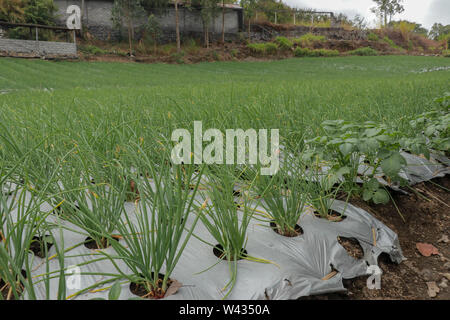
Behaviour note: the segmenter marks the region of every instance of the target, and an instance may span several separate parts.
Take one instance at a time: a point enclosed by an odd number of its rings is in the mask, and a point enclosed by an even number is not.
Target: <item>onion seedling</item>
[[[236,180],[232,173],[226,172],[220,173],[208,174],[209,187],[207,191],[207,196],[211,201],[200,214],[201,220],[211,235],[218,243],[214,248],[214,253],[220,258],[229,262],[231,277],[230,281],[226,284],[223,290],[229,289],[224,298],[225,299],[231,292],[237,280],[237,264],[239,259],[244,259],[262,262],[264,261],[249,256],[245,250],[247,241],[247,230],[252,217],[254,213],[254,209],[250,209],[247,197],[244,197],[244,204],[241,209],[242,214],[238,214],[238,206],[234,201],[234,187]]]
[[[30,290],[31,282],[29,254],[30,252],[30,246],[35,236],[43,223],[47,214],[40,212],[40,205],[44,202],[44,198],[27,192],[25,188],[15,191],[12,198],[8,199],[0,193],[0,296],[6,300],[19,299],[25,289]]]
[[[328,174],[316,171],[317,170],[310,170],[309,177],[308,199],[312,206],[315,212],[315,214],[322,218],[332,221],[340,221],[345,218],[344,213],[338,213],[332,210],[332,206],[344,182],[337,184],[338,178],[333,174]]]
[[[107,176],[108,183],[101,182],[91,185],[88,167],[84,168],[79,188],[73,178],[62,176],[61,185],[74,189],[65,191],[63,196],[69,198],[68,204],[64,209],[71,209],[71,214],[65,214],[64,218],[85,231],[89,236],[85,245],[95,249],[103,249],[111,245],[109,236],[115,231],[122,215],[124,211],[124,205],[126,189],[126,184],[119,178],[123,176],[123,169],[110,165],[102,169],[102,174]],[[95,181],[102,181],[102,178],[95,176]],[[77,179],[81,179],[78,175]]]
[[[176,165],[170,166],[166,160],[156,166],[138,146],[140,153],[136,152],[137,167],[144,173],[150,173],[154,180],[145,178],[139,179],[140,172],[136,172],[135,180],[140,192],[140,200],[136,202],[136,216],[126,213],[118,226],[118,230],[123,237],[124,243],[113,241],[112,245],[117,254],[112,256],[105,252],[101,252],[110,258],[120,274],[131,282],[131,290],[145,298],[159,299],[164,297],[167,290],[172,282],[171,275],[194,229],[199,218],[197,215],[190,227],[186,227],[190,211],[193,207],[193,202],[200,180],[198,178],[193,191],[189,188],[194,171],[194,165]],[[122,260],[132,272],[132,274],[125,274],[115,262],[116,259]]]
[[[310,184],[303,179],[305,170],[300,166],[291,166],[285,165],[272,177],[259,175],[255,182],[255,189],[261,196],[261,204],[267,212],[271,222],[275,224],[274,229],[279,234],[290,237],[296,236],[302,233],[301,229],[297,224],[303,212],[307,199],[307,194]]]

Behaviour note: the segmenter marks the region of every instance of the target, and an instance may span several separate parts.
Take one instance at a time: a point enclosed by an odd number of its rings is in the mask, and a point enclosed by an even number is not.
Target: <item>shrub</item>
[[[450,57],[450,50],[443,50],[442,53],[443,56],[446,57]]]
[[[319,56],[328,57],[334,57],[339,56],[339,51],[337,50],[321,49],[317,49],[319,50],[312,50],[314,51],[312,52],[317,51]]]
[[[268,54],[275,54],[277,51],[278,47],[276,43],[272,43],[270,42],[265,44],[265,53]]]
[[[309,47],[318,42],[324,42],[326,41],[326,37],[325,36],[315,35],[308,33],[294,40],[295,43],[299,44],[303,47]]]
[[[399,30],[404,40],[409,41],[410,37],[410,36],[414,31],[416,25],[414,23],[410,23],[406,21],[402,21],[394,28]]]
[[[299,57],[332,57],[339,56],[339,51],[335,50],[321,49],[313,50],[306,48],[297,47],[294,51],[294,56]]]
[[[275,41],[278,45],[280,49],[285,50],[290,50],[293,46],[293,42],[287,38],[285,37],[279,36],[277,37],[276,37]]]
[[[297,47],[294,51],[294,56],[299,57],[303,57],[310,56],[311,50],[307,48],[305,48]]]
[[[373,49],[369,47],[362,47],[364,48],[359,48],[348,52],[348,54],[352,55],[367,56],[375,56],[379,54],[378,51]]]
[[[82,51],[89,54],[96,55],[106,54],[107,52],[107,51],[97,47],[93,45],[89,45],[83,48],[80,48],[81,50]]]
[[[278,47],[276,43],[272,43],[271,42],[267,43],[252,43],[247,45],[247,46],[250,50],[250,51],[259,55],[272,54],[276,53]]]
[[[262,43],[251,43],[247,45],[251,52],[258,54],[263,55],[265,51],[265,45]]]
[[[379,39],[378,35],[372,32],[368,35],[368,40],[371,41],[379,41]]]
[[[391,48],[400,49],[401,49],[394,41],[387,36],[386,35],[383,39],[383,41],[387,43]]]

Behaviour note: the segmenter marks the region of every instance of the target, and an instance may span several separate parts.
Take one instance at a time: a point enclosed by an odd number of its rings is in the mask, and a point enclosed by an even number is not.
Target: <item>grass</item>
[[[0,60],[0,90],[7,93],[0,96],[1,121],[13,135],[18,136],[20,127],[28,127],[33,130],[34,138],[43,137],[48,133],[40,126],[44,123],[51,123],[52,132],[60,130],[72,136],[75,129],[82,128],[78,135],[91,133],[98,126],[104,129],[113,124],[128,123],[140,133],[151,127],[164,129],[164,124],[168,121],[174,125],[184,124],[190,128],[192,119],[200,118],[205,123],[219,128],[254,127],[259,122],[267,127],[279,127],[282,131],[287,126],[298,128],[314,127],[323,120],[336,118],[385,121],[402,119],[405,114],[423,111],[430,100],[448,89],[449,71],[442,71],[417,74],[413,72],[436,67],[449,66],[448,59],[436,57],[354,57],[300,60],[294,59],[272,62],[242,63],[209,63],[181,66],[159,64],[151,65],[112,63],[81,63],[36,61],[5,59]],[[256,112],[259,116],[237,119],[228,113],[230,106],[236,113],[244,115]],[[19,139],[31,138],[23,136]]]

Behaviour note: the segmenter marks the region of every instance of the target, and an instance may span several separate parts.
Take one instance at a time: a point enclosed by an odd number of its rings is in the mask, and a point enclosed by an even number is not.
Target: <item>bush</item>
[[[359,48],[348,52],[348,54],[352,55],[365,56],[375,56],[379,54],[378,51],[373,49],[369,47],[362,47],[364,48]]]
[[[294,40],[295,43],[299,44],[303,47],[309,47],[318,42],[324,42],[326,41],[326,37],[325,36],[315,35],[308,33]]]
[[[310,54],[311,50],[307,48],[297,47],[294,51],[294,56],[299,57],[303,57],[310,56]]]
[[[443,50],[442,53],[443,56],[446,57],[450,57],[450,50]]]
[[[89,45],[87,46],[79,49],[83,52],[88,54],[97,55],[106,54],[107,52],[107,51],[97,47],[93,45]]]
[[[383,41],[387,43],[391,48],[400,49],[401,49],[396,43],[387,36],[386,35],[383,39]]]
[[[277,51],[278,47],[276,43],[272,43],[270,42],[268,43],[252,43],[247,45],[247,46],[250,50],[250,51],[259,55],[271,54],[275,54]]]
[[[293,46],[293,42],[288,39],[288,38],[280,36],[276,37],[275,41],[278,45],[280,49],[285,50],[290,50]]]
[[[270,42],[265,44],[265,53],[268,54],[275,54],[277,51],[278,47],[276,43],[272,43]]]
[[[321,49],[313,50],[306,48],[297,47],[294,51],[294,56],[299,57],[332,57],[339,56],[339,51],[335,50]]]
[[[368,35],[368,40],[371,41],[379,41],[379,39],[378,35],[372,32]]]
[[[340,55],[339,51],[337,50],[319,49],[317,50],[312,50],[318,52],[319,56],[328,57],[335,57]]]

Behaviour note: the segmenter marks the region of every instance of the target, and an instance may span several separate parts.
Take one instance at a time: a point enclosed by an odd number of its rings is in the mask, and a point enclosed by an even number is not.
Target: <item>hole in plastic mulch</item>
[[[336,211],[332,210],[330,210],[326,218],[322,217],[318,212],[314,211],[314,215],[318,218],[325,219],[329,221],[336,222],[340,222],[346,219],[348,217]]]
[[[227,260],[227,257],[222,246],[223,245],[217,244],[213,249],[213,251],[214,255],[220,259],[225,260]],[[241,253],[239,257],[238,256],[238,260],[240,260],[246,257],[248,254],[247,250],[243,249],[241,249]],[[234,257],[231,257],[230,260],[233,261],[234,261]]]
[[[40,258],[45,258],[46,254],[45,245],[47,248],[47,253],[53,245],[53,243],[43,241],[45,237],[49,237],[49,235],[45,235],[47,236],[34,236],[30,245],[30,249],[34,254],[36,256]]]
[[[4,301],[5,300],[15,300],[15,297],[10,286],[6,284],[4,280],[0,279],[0,293],[2,296]],[[18,287],[16,283],[16,288],[18,291],[18,295],[21,296],[23,292],[24,287],[23,282],[24,281],[20,279],[20,284]],[[21,276],[22,274],[23,278],[27,279],[27,275],[26,271],[22,269],[21,272]]]
[[[271,229],[278,234],[282,236],[289,237],[296,237],[304,234],[304,232],[302,228],[297,224],[295,225],[294,230],[290,230],[286,232],[283,232],[278,226],[275,222],[276,221],[271,221],[270,224]]]
[[[350,238],[338,236],[337,239],[338,243],[347,251],[348,255],[358,260],[363,259],[364,255],[364,251],[359,242],[356,238]]]
[[[236,197],[241,197],[241,192],[238,190],[233,190],[233,196]]]
[[[165,276],[164,274],[159,273],[158,276],[157,284],[157,288],[156,289],[152,287],[151,287],[152,291],[148,291],[148,290],[145,285],[141,284],[142,283],[131,282],[129,288],[130,290],[133,294],[142,298],[153,299],[160,299],[164,298],[165,294],[165,293],[162,289],[163,280]],[[173,280],[169,278],[167,282],[167,289],[172,284]],[[152,272],[150,277],[154,278],[154,273]],[[139,275],[143,278],[144,278],[143,275]]]
[[[62,215],[64,214],[64,210],[63,210],[61,205],[55,208],[57,210],[52,211],[58,215]],[[75,209],[76,210],[80,210],[80,207],[78,205],[74,205]]]
[[[108,239],[107,238],[103,238],[103,242],[99,245],[93,238],[89,237],[88,236],[85,240],[84,245],[86,248],[93,250],[106,249],[106,248],[111,246],[111,244],[106,242]],[[117,236],[112,236],[112,237],[115,241],[119,241],[121,237]]]

